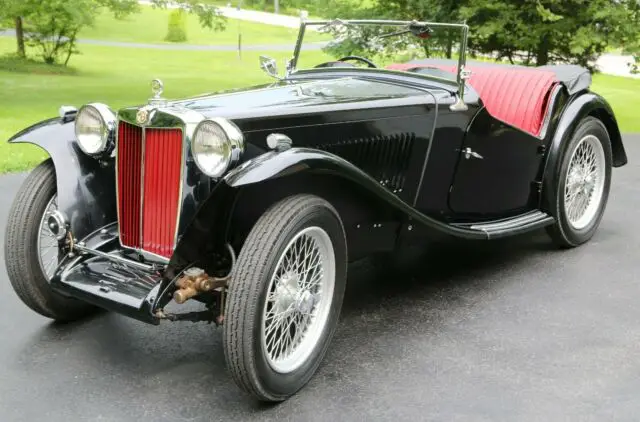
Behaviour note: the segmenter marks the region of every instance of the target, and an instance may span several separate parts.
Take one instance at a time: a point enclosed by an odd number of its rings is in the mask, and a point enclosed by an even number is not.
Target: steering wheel
[[[338,60],[338,61],[343,62],[349,60],[354,60],[362,62],[366,64],[370,68],[377,68],[377,66],[371,61],[370,60],[363,57],[357,56],[352,56],[346,56],[339,59]]]

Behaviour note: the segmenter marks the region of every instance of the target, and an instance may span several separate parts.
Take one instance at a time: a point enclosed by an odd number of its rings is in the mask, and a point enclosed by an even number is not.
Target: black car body
[[[509,236],[548,226],[562,246],[576,246],[592,236],[605,206],[609,181],[602,185],[603,204],[588,227],[569,232],[558,202],[560,186],[571,178],[566,148],[587,120],[606,129],[603,153],[610,170],[627,163],[615,116],[605,100],[589,90],[590,76],[582,68],[563,66],[537,70],[551,73],[536,134],[492,116],[479,92],[462,69],[471,69],[462,56],[450,78],[442,76],[444,61],[415,61],[398,70],[348,67],[341,61],[306,70],[290,71],[285,78],[266,85],[174,101],[161,99],[161,84],[148,104],[101,115],[108,135],[103,150],[90,156],[79,146],[74,131],[74,110],[23,130],[9,141],[36,143],[49,152],[56,174],[57,214],[48,216],[47,223],[58,238],[61,256],[49,283],[55,294],[93,304],[153,324],[167,318],[227,322],[225,296],[239,270],[234,267],[256,224],[274,205],[297,194],[323,198],[339,216],[344,232],[347,262],[376,253],[391,252],[405,244],[445,236],[483,240]],[[226,132],[226,168],[215,178],[203,172],[193,153],[194,132],[205,121],[213,122],[210,130]],[[300,376],[289,390],[264,374],[249,382],[238,372],[233,374],[240,385],[264,400],[284,399],[307,381],[314,367]],[[207,311],[171,314],[165,307],[173,299],[181,303],[191,298],[205,303]],[[523,89],[504,86],[504,96],[522,95]],[[579,189],[590,189],[587,175]],[[185,277],[190,268],[203,270]],[[474,67],[481,74],[482,64]]]

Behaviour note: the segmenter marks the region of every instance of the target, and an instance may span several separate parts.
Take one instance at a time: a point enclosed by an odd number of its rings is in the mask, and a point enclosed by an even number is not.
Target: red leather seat
[[[468,82],[476,91],[482,100],[488,112],[496,118],[535,136],[540,134],[552,87],[558,82],[554,72],[532,68],[524,68],[518,67],[508,68],[493,66],[469,66],[465,69],[472,71]],[[455,75],[457,66],[453,65],[427,64],[394,64],[386,67],[392,70],[406,70],[424,67],[435,68],[451,72]]]

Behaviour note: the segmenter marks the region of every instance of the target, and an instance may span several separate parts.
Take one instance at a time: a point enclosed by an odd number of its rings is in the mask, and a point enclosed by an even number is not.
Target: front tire
[[[310,195],[295,195],[280,201],[264,213],[252,229],[239,255],[230,285],[224,324],[224,350],[228,368],[239,387],[262,401],[282,401],[294,394],[306,384],[314,374],[327,350],[337,324],[345,290],[347,266],[347,249],[344,228],[336,210],[326,200]]]
[[[10,282],[17,295],[29,308],[46,317],[59,321],[70,321],[79,319],[96,309],[92,306],[71,298],[67,298],[53,291],[49,283],[51,277],[60,257],[57,241],[51,238],[44,224],[44,216],[57,207],[56,177],[53,162],[49,159],[43,162],[32,171],[21,186],[10,210],[5,234],[5,261]]]
[[[564,146],[557,171],[558,177],[554,194],[555,202],[551,211],[557,222],[546,230],[555,243],[561,247],[568,248],[579,246],[592,238],[599,225],[605,210],[609,194],[612,169],[612,154],[610,138],[606,129],[601,121],[592,117],[587,117],[581,122],[571,140]]]

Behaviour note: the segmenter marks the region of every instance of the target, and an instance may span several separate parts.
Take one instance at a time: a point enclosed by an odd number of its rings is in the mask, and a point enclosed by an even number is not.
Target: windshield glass
[[[353,21],[334,20],[332,21],[310,21],[302,23],[297,44],[290,65],[291,70],[299,70],[320,67],[348,66],[384,68],[392,64],[404,63],[417,65],[424,64],[423,60],[428,58],[451,59],[452,67],[443,71],[442,69],[426,70],[424,72],[434,72],[432,76],[459,81],[458,69],[465,61],[466,38],[468,29],[466,25],[422,22],[361,20]]]

